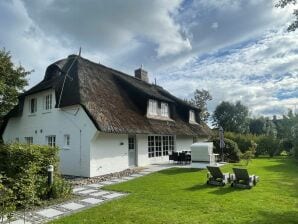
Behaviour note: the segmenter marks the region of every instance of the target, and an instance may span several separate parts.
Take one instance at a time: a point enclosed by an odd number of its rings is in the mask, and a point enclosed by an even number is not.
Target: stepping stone
[[[49,208],[50,209],[45,209],[38,212],[35,212],[38,214],[44,217],[51,218],[58,216],[63,214],[64,213],[60,211],[55,209]]]
[[[24,224],[24,220],[23,219],[20,219],[16,220],[12,222],[9,223],[13,224]],[[25,224],[26,223],[27,224],[31,224],[31,222],[28,222],[26,218]]]
[[[96,197],[100,196],[111,193],[107,191],[101,191],[99,192],[90,194],[90,196],[95,196]]]
[[[98,190],[93,189],[90,189],[86,190],[78,192],[80,194],[84,194],[84,195],[96,192],[98,192]]]
[[[93,198],[87,198],[80,201],[91,204],[97,204],[102,202],[105,200]]]
[[[132,174],[131,177],[140,177],[144,175],[138,174]]]
[[[71,210],[75,210],[85,207],[85,205],[80,204],[72,202],[71,203],[67,203],[67,204],[60,205],[60,207]]]
[[[135,179],[135,177],[129,176],[127,177],[125,177],[122,179],[129,180]]]
[[[87,188],[83,187],[77,187],[79,188],[74,188],[73,191],[75,193],[79,191],[85,190]]]
[[[119,183],[122,182],[127,181],[123,179],[112,179],[111,182]]]
[[[87,184],[88,187],[99,188],[103,186],[103,185],[96,183],[88,185]]]
[[[113,193],[111,194],[102,196],[107,199],[111,199],[119,197],[124,195],[125,194],[117,193]]]
[[[116,182],[108,181],[103,181],[105,182],[101,182],[101,184],[106,185],[116,184],[114,183]]]

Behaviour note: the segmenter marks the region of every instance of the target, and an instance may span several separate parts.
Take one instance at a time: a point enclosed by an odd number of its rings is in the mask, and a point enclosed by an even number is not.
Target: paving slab
[[[90,194],[90,196],[95,196],[96,197],[108,194],[110,194],[110,192],[106,191],[102,191],[98,192]]]
[[[115,182],[109,181],[108,181],[99,182],[102,184],[105,185],[110,185],[115,184]]]
[[[135,179],[135,177],[129,176],[127,177],[125,177],[122,179],[129,180]]]
[[[74,188],[73,191],[75,193],[79,191],[81,191],[86,189],[88,188],[82,187],[77,187],[79,188]]]
[[[60,207],[70,210],[77,210],[82,208],[86,206],[84,205],[73,202],[69,203],[60,205]]]
[[[87,198],[79,201],[91,204],[97,204],[102,202],[105,200],[93,198]]]
[[[103,195],[102,197],[107,199],[111,199],[119,197],[124,195],[125,194],[117,193],[111,193],[113,194]]]
[[[98,192],[98,190],[93,189],[89,189],[87,190],[81,191],[77,192],[77,193],[85,195],[96,192]]]
[[[132,174],[131,177],[140,177],[144,175],[141,174]]]
[[[102,184],[95,183],[93,184],[86,185],[89,187],[96,188],[104,187],[103,186]]]
[[[9,223],[13,224],[24,224],[24,220],[23,219],[20,219],[16,220],[12,222]],[[31,222],[28,222],[26,219],[25,223],[27,224],[31,224]]]
[[[117,183],[125,182],[127,180],[123,179],[119,179],[121,178],[117,179],[112,179],[109,181]]]
[[[65,213],[58,210],[50,208],[47,208],[49,209],[45,209],[37,212],[36,213],[44,217],[51,218],[64,214]]]

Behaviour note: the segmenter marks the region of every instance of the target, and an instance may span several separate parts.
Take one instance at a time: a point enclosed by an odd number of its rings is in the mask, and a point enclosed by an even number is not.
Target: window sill
[[[29,117],[33,117],[37,115],[36,113],[33,113],[28,115]]]
[[[166,121],[170,121],[174,122],[175,121],[168,117],[159,116],[147,115],[147,118],[152,119]]]
[[[67,146],[61,148],[64,150],[70,150],[70,147],[65,147]]]

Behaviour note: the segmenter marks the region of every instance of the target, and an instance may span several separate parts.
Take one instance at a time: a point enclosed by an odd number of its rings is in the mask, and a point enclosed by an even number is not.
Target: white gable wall
[[[128,134],[113,134],[97,132],[96,136],[93,139],[91,143],[91,151],[90,155],[91,161],[90,160],[91,172],[91,176],[95,176],[102,175],[110,173],[117,172],[124,170],[128,168]]]
[[[61,148],[60,155],[60,168],[62,173],[64,174],[80,176],[90,176],[90,144],[91,140],[96,133],[96,129],[82,107],[78,105],[62,108],[63,109],[54,108],[55,104],[55,94],[53,90],[49,90],[34,94],[25,98],[23,112],[22,116],[10,118],[3,134],[4,143],[14,142],[18,137],[21,142],[25,142],[25,137],[33,137],[33,144],[39,144],[43,145],[47,144],[46,140],[46,136],[52,135],[56,135],[56,145]],[[45,111],[43,106],[44,96],[52,92],[52,109],[49,111]],[[33,97],[37,97],[37,111],[34,115],[30,114],[29,100]],[[70,147],[68,148],[64,147],[64,135],[70,135]]]

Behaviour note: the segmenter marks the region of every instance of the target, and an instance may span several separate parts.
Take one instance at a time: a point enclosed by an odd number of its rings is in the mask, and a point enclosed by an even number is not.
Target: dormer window
[[[169,113],[168,104],[166,103],[161,103],[161,114],[159,114],[163,117],[169,117]]]
[[[157,100],[149,99],[148,105],[147,116],[149,117],[153,117],[159,119],[169,118],[169,107],[168,103],[162,102],[158,102]]]
[[[149,99],[148,111],[148,115],[151,116],[157,116],[158,114],[158,102],[155,100]]]
[[[195,114],[196,113],[192,110],[190,110],[189,113],[189,122],[192,123],[196,123]]]

